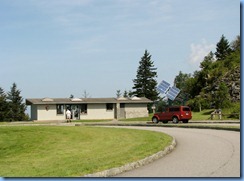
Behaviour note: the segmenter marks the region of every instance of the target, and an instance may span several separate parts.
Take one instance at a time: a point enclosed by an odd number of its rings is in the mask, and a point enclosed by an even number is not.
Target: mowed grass
[[[79,127],[43,126],[2,126],[0,129],[0,177],[74,177],[96,172],[115,167],[121,166],[127,163],[135,161],[143,158],[159,151],[171,143],[172,139],[170,136],[162,133],[139,130],[134,130],[118,128]]]

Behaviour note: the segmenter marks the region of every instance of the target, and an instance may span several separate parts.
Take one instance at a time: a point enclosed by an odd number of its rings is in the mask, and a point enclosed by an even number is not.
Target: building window
[[[57,114],[64,114],[64,105],[56,105]]]
[[[81,104],[80,107],[81,114],[87,114],[87,104]]]
[[[106,109],[109,110],[113,110],[113,103],[107,103],[106,105]]]
[[[125,108],[125,103],[120,103],[120,108]]]

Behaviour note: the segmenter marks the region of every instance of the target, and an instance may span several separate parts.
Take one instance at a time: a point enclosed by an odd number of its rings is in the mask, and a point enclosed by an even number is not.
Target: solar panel
[[[167,82],[163,80],[158,86],[157,89],[160,93],[165,94],[166,94],[166,97],[173,101],[176,98],[180,91],[180,89],[178,89],[178,88],[174,86],[170,87],[170,84]]]
[[[176,98],[180,91],[180,89],[176,88],[178,87],[173,86],[171,87],[170,87],[166,95],[169,99],[174,100]]]
[[[170,88],[170,84],[167,82],[163,80],[158,86],[157,89],[159,92],[165,94],[168,90]]]

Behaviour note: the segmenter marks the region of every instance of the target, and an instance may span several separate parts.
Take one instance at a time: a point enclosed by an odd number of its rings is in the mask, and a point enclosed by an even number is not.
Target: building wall
[[[36,120],[65,120],[65,114],[57,114],[56,105],[48,105],[48,111],[46,108],[47,105],[37,105],[37,111],[38,119]]]
[[[64,114],[57,114],[56,105],[48,105],[48,111],[46,108],[47,105],[31,105],[31,120],[65,120],[65,111]],[[114,119],[115,105],[114,106],[113,110],[107,110],[106,105],[107,104],[88,104],[87,107],[87,114],[80,114],[80,118],[81,120],[98,119]]]
[[[122,110],[119,108],[119,104],[114,104],[113,106],[113,110],[107,110],[105,102],[104,104],[88,104],[87,107],[87,114],[80,114],[80,119],[82,120],[103,119],[113,119],[117,116],[121,114],[121,111],[123,111],[124,118],[147,117],[148,115],[147,104],[128,104],[127,102]],[[48,109],[46,109],[46,105],[31,105],[31,120],[65,120],[65,112],[64,110],[64,114],[57,114],[56,105],[48,105]]]
[[[81,120],[98,119],[114,119],[114,114],[115,104],[113,110],[107,110],[106,105],[107,104],[88,104],[87,107],[87,114],[81,114],[80,117]]]
[[[125,118],[130,118],[143,117],[147,117],[148,115],[147,104],[125,104]]]

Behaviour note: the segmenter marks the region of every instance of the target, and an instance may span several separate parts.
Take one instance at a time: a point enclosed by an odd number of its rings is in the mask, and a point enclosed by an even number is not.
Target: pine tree
[[[121,97],[121,90],[117,90],[116,92],[116,96],[117,98]]]
[[[8,114],[10,121],[24,121],[26,118],[25,112],[26,108],[25,103],[24,105],[22,96],[20,96],[21,91],[17,89],[17,86],[14,82],[10,90],[7,95],[7,98],[9,106]]]
[[[230,45],[228,41],[223,34],[219,42],[217,43],[216,48],[216,53],[215,51],[216,59],[218,60],[222,60],[231,53],[231,50]]]
[[[0,122],[7,121],[7,115],[8,105],[6,95],[3,89],[0,87]]]
[[[125,90],[123,94],[123,97],[128,98],[129,96],[127,90]]]
[[[145,52],[139,63],[139,67],[138,67],[136,79],[133,80],[134,84],[134,87],[131,89],[135,90],[131,93],[135,96],[140,97],[145,97],[153,101],[157,100],[159,98],[159,94],[156,89],[157,82],[155,78],[157,77],[156,67],[155,69],[154,67],[152,59],[151,61],[151,56],[146,49]]]

